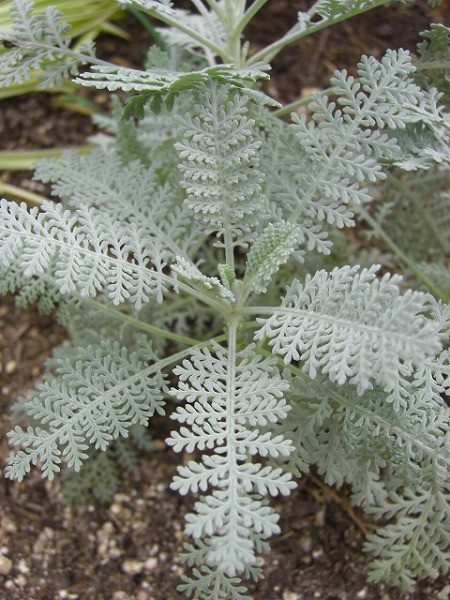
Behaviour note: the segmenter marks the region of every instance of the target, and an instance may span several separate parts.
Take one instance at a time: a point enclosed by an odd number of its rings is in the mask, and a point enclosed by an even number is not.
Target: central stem
[[[225,259],[227,266],[233,274],[235,269],[234,254],[234,246],[231,232],[229,226],[224,232]]]
[[[226,27],[228,44],[227,45],[227,53],[232,59],[237,68],[241,68],[241,30],[236,25],[240,21],[245,10],[245,0],[226,0]]]

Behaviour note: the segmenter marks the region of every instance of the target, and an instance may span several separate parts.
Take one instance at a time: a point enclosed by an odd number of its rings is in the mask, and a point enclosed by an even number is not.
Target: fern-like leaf
[[[173,8],[173,2],[170,0],[119,0],[119,3],[123,6],[134,6],[142,10],[151,12],[155,15],[162,14],[160,15],[178,16],[178,11]]]
[[[285,216],[289,222],[301,222],[302,215],[316,222],[324,220],[341,227],[353,224],[352,205],[368,201],[367,184],[385,178],[383,162],[395,160],[402,153],[395,139],[395,131],[416,123],[428,128],[434,140],[442,136],[443,131],[438,132],[439,127],[445,127],[443,108],[440,104],[441,96],[433,89],[424,92],[412,79],[415,69],[409,52],[401,50],[397,52],[388,51],[381,61],[363,56],[358,66],[358,78],[348,76],[346,71],[336,72],[333,78],[331,92],[338,97],[337,102],[330,102],[325,93],[314,95],[310,107],[314,112],[312,121],[308,122],[306,116],[293,116],[294,130],[307,157],[303,170],[296,176],[288,171],[285,176],[299,190],[297,203],[291,201]]]
[[[431,24],[430,30],[425,31],[420,34],[423,40],[417,47],[419,58],[416,64],[416,80],[421,85],[425,87],[430,85],[435,87],[444,94],[444,100],[448,101],[450,93],[450,28],[441,23],[437,24]]]
[[[190,212],[182,205],[182,195],[176,187],[168,183],[161,185],[155,170],[137,160],[125,163],[117,153],[96,149],[86,156],[74,152],[65,152],[60,159],[43,159],[36,164],[35,178],[45,183],[53,182],[52,192],[72,208],[78,208],[82,205],[97,208],[114,220],[126,224],[138,223],[148,237],[155,240],[171,258],[184,253],[196,242],[196,232],[190,232],[192,222]]]
[[[280,107],[279,103],[259,91],[250,89],[247,85],[261,79],[267,79],[268,75],[264,70],[251,68],[237,69],[231,64],[220,64],[193,71],[173,71],[166,69],[152,69],[145,71],[111,65],[112,66],[94,65],[91,71],[82,73],[74,81],[84,86],[113,91],[120,90],[141,94],[131,99],[131,104],[125,112],[125,116],[129,117],[132,110],[139,108],[139,112],[136,116],[140,118],[144,115],[143,108],[148,103],[155,112],[160,112],[164,103],[169,107],[173,106],[175,96],[186,90],[191,91],[198,89],[203,84],[212,81],[222,84],[226,84],[236,89],[245,90],[248,96],[271,106]]]
[[[245,279],[244,283],[257,293],[262,293],[266,292],[268,284],[271,282],[274,275],[293,253],[297,245],[298,237],[298,228],[294,225],[282,221],[275,224],[269,224],[267,227],[252,245],[251,249],[248,255]]]
[[[231,578],[226,576],[221,570],[211,568],[203,564],[200,568],[194,568],[192,576],[182,575],[184,583],[178,586],[178,590],[185,593],[188,597],[193,596],[201,600],[217,600],[224,597],[228,600],[250,600],[250,596],[246,593],[248,589],[243,585],[238,577]]]
[[[57,87],[72,75],[78,74],[78,67],[80,63],[84,64],[95,59],[93,46],[84,44],[83,48],[84,56],[71,51],[70,25],[62,21],[62,14],[53,6],[49,6],[39,13],[34,13],[34,4],[29,0],[13,0],[11,4],[11,16],[13,23],[13,29],[1,32],[0,39],[8,44],[9,49],[0,56],[0,85],[7,86],[14,84],[20,84],[32,78],[38,70],[43,69],[39,76],[41,88]]]
[[[289,475],[283,473],[280,469],[251,462],[250,457],[257,454],[265,456],[287,456],[292,447],[283,437],[260,431],[261,426],[284,419],[288,411],[282,395],[288,386],[276,372],[273,361],[254,355],[252,346],[236,354],[235,340],[230,332],[230,347],[225,349],[217,344],[213,345],[214,355],[207,349],[197,350],[174,371],[180,379],[178,388],[171,393],[180,400],[186,400],[187,404],[177,408],[172,417],[180,423],[188,425],[173,433],[167,442],[176,451],[210,448],[217,450],[214,455],[204,454],[201,463],[192,461],[180,469],[171,486],[183,494],[213,487],[213,492],[196,503],[195,512],[187,516],[186,532],[207,545],[205,561],[208,566],[231,578],[256,564],[255,552],[265,539],[278,531],[278,517],[262,498],[266,495],[287,494],[295,486]]]
[[[309,31],[313,32],[318,25],[323,28],[343,19],[378,6],[377,0],[322,0],[315,3],[312,9],[307,12],[298,12],[297,23],[289,31],[285,37],[301,33],[307,35]]]
[[[80,348],[76,362],[70,359],[57,361],[56,374],[48,376],[38,387],[32,399],[27,405],[27,414],[42,425],[25,429],[17,425],[9,434],[10,443],[24,447],[10,458],[6,476],[21,481],[32,465],[42,461],[42,473],[50,479],[58,472],[63,458],[76,472],[88,457],[88,447],[105,450],[114,439],[128,436],[130,427],[137,424],[146,425],[150,417],[156,412],[163,414],[163,393],[166,388],[156,355],[151,352],[146,358],[153,363],[148,365],[134,353],[130,354],[116,343],[103,342],[100,347]]]
[[[151,438],[146,427],[140,425],[130,426],[128,438],[119,437],[104,450],[93,451],[89,453],[89,458],[83,464],[79,471],[67,470],[63,477],[62,490],[65,503],[71,505],[79,504],[86,501],[91,493],[98,500],[105,503],[110,502],[120,486],[120,468],[130,473],[134,473],[140,464],[137,449],[149,450],[151,446]]]
[[[175,283],[171,278],[163,274],[164,263],[164,250],[159,242],[151,238],[133,224],[126,228],[94,209],[81,208],[73,213],[63,210],[61,206],[50,203],[43,203],[40,213],[35,207],[28,212],[26,205],[2,200],[0,204],[0,265],[20,269],[26,279],[47,272],[52,272],[54,285],[63,295],[76,291],[83,296],[94,296],[101,290],[106,291],[114,305],[128,300],[138,309],[154,295],[161,301],[165,286]]]
[[[444,574],[449,571],[450,551],[450,493],[444,489],[436,489],[429,485],[414,490],[409,488],[403,489],[401,495],[393,493],[377,508],[369,511],[380,517],[384,516],[390,519],[397,517],[395,522],[377,530],[374,534],[369,535],[364,549],[374,554],[375,558],[370,564],[369,581],[386,580],[392,584],[408,589],[414,585],[416,579],[427,577],[436,578],[439,573]]]
[[[380,280],[376,278],[377,266],[366,269],[347,267],[336,268],[330,273],[319,271],[313,277],[308,276],[304,285],[295,280],[288,288],[281,307],[267,310],[274,313],[256,334],[258,340],[267,335],[274,352],[283,356],[286,363],[299,360],[304,362],[304,368],[312,378],[320,371],[327,373],[332,381],[342,385],[348,380],[355,385],[360,393],[372,387],[371,380],[375,382],[387,391],[393,390],[401,377],[405,363],[419,365],[427,358],[436,355],[441,347],[439,322],[426,318],[426,313],[431,309],[430,298],[426,294],[410,291],[401,296],[398,286],[400,277],[386,275]]]
[[[230,94],[230,87],[213,84],[202,88],[198,96],[193,116],[179,118],[180,126],[179,134],[182,141],[176,145],[182,161],[179,167],[183,175],[182,183],[188,194],[186,202],[196,218],[201,223],[210,231],[214,231],[223,236],[230,236],[234,245],[245,245],[251,235],[257,227],[264,213],[264,200],[261,194],[263,177],[258,168],[258,150],[261,144],[253,138],[254,121],[246,116],[248,99],[246,95]]]
[[[192,287],[201,291],[207,290],[208,292],[211,291],[218,297],[232,302],[235,298],[234,295],[230,290],[223,286],[217,277],[209,277],[204,275],[197,267],[181,257],[177,257],[176,263],[172,267],[172,271],[178,276],[188,281]]]
[[[350,483],[360,503],[373,505],[382,471],[394,480],[410,485],[432,481],[437,486],[441,486],[450,464],[446,441],[446,434],[449,423],[449,411],[440,398],[448,386],[443,382],[439,357],[433,369],[426,368],[407,384],[409,393],[408,401],[397,406],[388,400],[388,395],[380,389],[370,390],[359,396],[352,385],[338,386],[328,381],[322,375],[313,381],[305,381],[305,376],[295,378],[291,383],[291,397],[292,415],[288,421],[277,426],[275,432],[284,435],[292,440],[295,450],[288,459],[289,470],[296,474],[307,472],[310,464],[316,464],[320,474],[324,476],[327,483],[341,485],[345,482]]]

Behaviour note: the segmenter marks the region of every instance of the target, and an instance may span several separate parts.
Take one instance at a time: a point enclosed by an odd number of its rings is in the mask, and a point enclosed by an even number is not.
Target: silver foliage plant
[[[180,590],[204,600],[249,598],[241,578],[262,578],[260,555],[268,550],[268,539],[281,530],[271,497],[290,494],[299,478],[313,466],[328,484],[350,485],[353,501],[380,522],[365,544],[372,557],[369,579],[410,587],[417,578],[434,577],[448,569],[448,411],[444,399],[449,387],[448,345],[448,207],[449,159],[448,74],[450,29],[437,24],[424,34],[416,56],[405,50],[389,51],[379,60],[363,55],[355,75],[336,71],[328,89],[286,107],[264,94],[259,81],[268,77],[269,62],[287,45],[329,25],[384,3],[379,0],[319,0],[278,40],[253,54],[242,32],[267,0],[192,0],[192,14],[165,0],[121,0],[162,23],[158,31],[165,48],[150,48],[145,70],[130,69],[96,59],[94,47],[73,48],[69,30],[54,7],[36,15],[30,0],[13,1],[13,29],[1,34],[8,51],[2,55],[0,82],[23,82],[38,68],[44,88],[72,75],[80,85],[128,92],[125,106],[115,98],[112,115],[96,117],[104,133],[93,138],[91,154],[65,153],[60,160],[46,159],[37,164],[36,178],[50,184],[60,203],[46,201],[37,209],[2,199],[0,227],[0,291],[15,292],[21,306],[37,300],[44,311],[57,308],[71,335],[73,344],[60,350],[50,364],[49,373],[17,410],[18,421],[9,438],[19,448],[10,458],[6,476],[21,481],[34,464],[50,479],[64,466],[78,473],[70,490],[95,488],[99,498],[116,489],[114,456],[124,468],[134,467],[137,458],[126,437],[147,448],[142,427],[167,404],[177,425],[166,443],[175,451],[193,455],[172,481],[172,489],[198,497],[192,512],[187,515],[184,560],[188,567]],[[365,220],[373,237],[381,238],[387,250],[374,267],[348,250],[339,266],[334,243],[359,218]],[[403,267],[408,286],[399,274],[388,274],[385,264]],[[292,112],[305,103],[306,111]]]

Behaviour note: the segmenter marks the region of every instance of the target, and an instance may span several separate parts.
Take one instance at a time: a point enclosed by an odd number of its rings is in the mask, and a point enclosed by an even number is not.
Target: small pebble
[[[156,568],[156,567],[158,563],[158,559],[154,557],[151,557],[146,560],[144,565],[145,569],[145,570],[150,571]]]
[[[122,563],[122,567],[121,567],[123,572],[129,575],[135,575],[139,574],[143,571],[144,567],[144,562],[134,559],[128,559]]]
[[[18,563],[17,566],[18,573],[25,574],[29,573],[30,570],[26,563],[22,558]]]
[[[17,527],[15,523],[8,517],[4,515],[1,519],[1,530],[2,530],[7,533],[14,533],[17,531]]]
[[[0,555],[0,575],[9,575],[12,569],[13,564],[11,560],[5,556],[4,555]]]
[[[122,511],[123,510],[121,505],[117,503],[113,503],[110,507],[110,512],[115,515],[119,515]]]
[[[112,600],[129,600],[130,598],[126,592],[122,591],[117,591],[113,593]]]
[[[325,506],[319,509],[316,514],[314,520],[315,525],[318,527],[324,527],[325,523]]]
[[[51,541],[54,536],[54,530],[46,526],[41,532],[33,546],[33,556],[39,557],[45,553],[52,551],[54,547]]]
[[[120,548],[116,547],[112,547],[109,551],[109,557],[113,559],[117,559],[118,558],[122,555],[122,551]]]
[[[128,495],[121,493],[117,493],[114,497],[114,502],[119,503],[125,503],[129,502],[130,499]]]
[[[309,536],[304,536],[299,540],[299,544],[304,553],[310,553],[313,547],[313,539]]]
[[[153,544],[149,551],[150,556],[152,556],[156,555],[159,551],[159,545],[157,544]]]
[[[17,368],[17,362],[13,360],[11,360],[7,362],[5,366],[5,370],[6,374],[12,374]]]
[[[27,584],[27,580],[23,574],[20,574],[14,579],[14,583],[20,588],[24,588]]]

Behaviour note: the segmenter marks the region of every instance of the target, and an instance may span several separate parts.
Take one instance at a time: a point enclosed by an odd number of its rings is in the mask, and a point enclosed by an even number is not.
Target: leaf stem
[[[335,24],[372,9],[386,4],[389,0],[378,0],[372,4],[350,12],[338,15],[333,18],[327,19],[325,18],[316,24],[313,24],[305,30],[300,30],[295,26],[283,37],[255,54],[248,62],[246,66],[249,66],[259,62],[269,62],[282,50],[288,45],[293,43],[324,28]]]
[[[205,0],[205,1],[210,8],[214,11],[221,20],[223,22],[224,22],[226,18],[225,14],[216,0]]]
[[[415,274],[417,278],[421,280],[436,297],[447,303],[450,302],[450,298],[424,273],[419,268],[399,247],[372,216],[362,206],[358,205],[353,207],[356,213],[369,224],[377,236],[381,238],[392,252]]]
[[[308,105],[313,99],[312,95],[305,98],[302,98],[292,102],[272,112],[273,116],[281,117],[294,111],[298,108]],[[335,90],[332,88],[329,89],[321,90],[320,93],[323,94],[331,95],[335,93]]]
[[[126,314],[119,310],[104,304],[94,299],[86,298],[83,301],[102,312],[104,312],[122,321],[131,325],[136,328],[153,334],[161,337],[191,346],[198,344],[200,341],[196,339],[180,335],[167,330],[162,329],[144,322],[135,317]]]
[[[231,232],[230,232],[228,228],[224,231],[224,236],[225,256],[227,267],[234,273],[235,269],[234,258],[234,250]]]
[[[236,23],[233,30],[233,34],[239,35],[245,28],[251,20],[262,7],[266,4],[268,0],[255,0],[251,6],[247,10],[243,15],[240,20]]]
[[[190,37],[211,50],[224,61],[228,62],[231,57],[212,41],[204,37],[189,26],[185,25],[182,21],[172,17],[170,15],[164,14],[152,9],[148,9],[144,11],[151,16],[165,23],[170,26],[175,28],[185,33]]]

